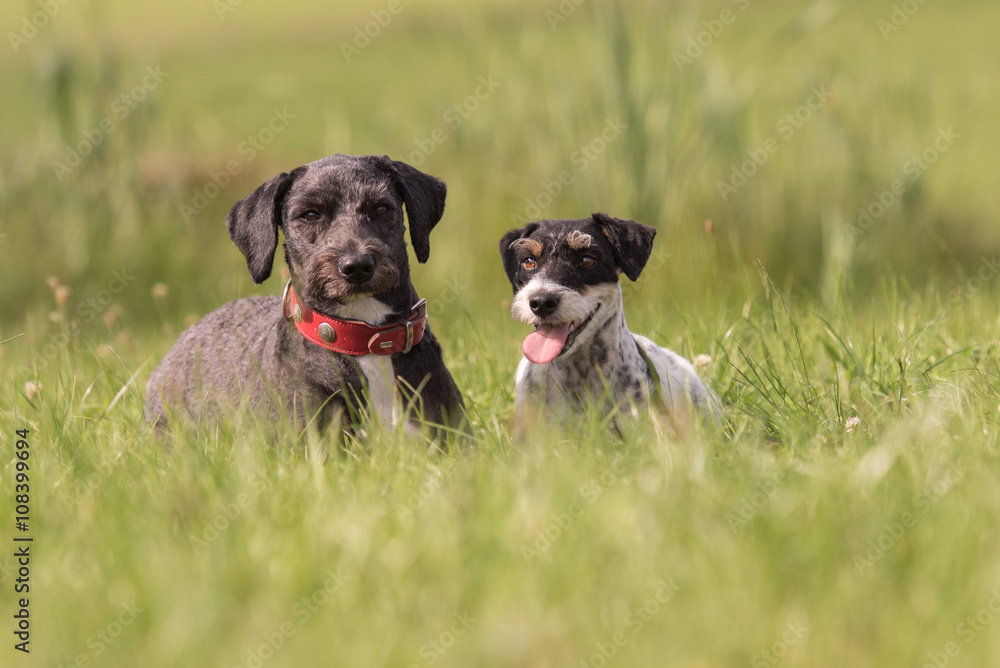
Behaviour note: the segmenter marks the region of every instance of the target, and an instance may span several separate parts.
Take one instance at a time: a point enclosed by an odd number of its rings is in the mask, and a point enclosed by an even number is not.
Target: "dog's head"
[[[404,204],[410,226],[410,239],[419,262],[428,260],[430,232],[443,215],[446,191],[444,182],[385,156],[357,156],[335,155],[273,177],[231,208],[226,221],[232,240],[246,258],[249,271],[255,283],[263,282],[271,273],[280,227],[284,232],[286,257],[292,274],[302,289],[302,297],[322,310],[408,286],[409,274],[405,241]]]
[[[633,281],[638,278],[650,255],[656,229],[638,222],[614,218],[601,213],[594,213],[590,218],[578,220],[543,220],[509,232],[499,242],[505,270],[515,292],[512,308],[513,316],[536,326],[536,330],[524,340],[523,353],[533,363],[544,364],[586,345],[615,313],[611,307],[619,292],[619,275],[623,272]]]

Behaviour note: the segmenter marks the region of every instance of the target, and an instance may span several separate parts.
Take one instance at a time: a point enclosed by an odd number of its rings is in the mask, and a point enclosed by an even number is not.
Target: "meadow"
[[[0,452],[0,633],[3,666],[679,666],[983,666],[1000,664],[1000,287],[995,66],[1000,9],[993,3],[726,0],[337,2],[87,3],[9,2],[0,11],[7,43],[0,64],[5,102],[0,130]],[[223,224],[230,205],[278,172],[337,152],[387,154],[447,181],[450,195],[426,265],[410,262],[447,362],[466,398],[473,443],[441,453],[430,442],[386,431],[347,440],[244,421],[201,425],[162,441],[146,430],[142,414],[144,381],[184,328],[230,299],[281,292],[283,272],[255,287]],[[583,217],[594,210],[657,226],[654,255],[637,283],[623,285],[629,325],[689,358],[708,355],[702,374],[727,405],[723,423],[678,436],[643,418],[613,437],[605,415],[589,414],[569,432],[512,439],[513,375],[527,326],[513,321],[496,242],[505,231],[535,217]],[[30,654],[15,649],[20,611],[29,610]],[[15,553],[30,544],[28,580]],[[29,505],[25,530],[17,529],[18,505]]]

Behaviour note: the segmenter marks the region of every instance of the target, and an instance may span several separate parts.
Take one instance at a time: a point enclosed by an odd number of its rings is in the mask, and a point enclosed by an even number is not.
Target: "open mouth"
[[[522,351],[525,357],[530,361],[537,364],[547,364],[571,348],[580,332],[584,330],[596,314],[600,307],[600,304],[581,323],[571,323],[558,325],[544,324],[537,325],[535,331],[528,335],[523,342]]]

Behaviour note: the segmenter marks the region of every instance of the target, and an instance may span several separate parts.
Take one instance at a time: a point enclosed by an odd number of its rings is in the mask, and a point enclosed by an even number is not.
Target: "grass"
[[[994,618],[997,601],[1000,290],[992,260],[997,241],[995,92],[988,86],[996,8],[984,2],[927,3],[886,41],[876,26],[892,5],[714,2],[582,4],[552,31],[540,4],[446,3],[406,7],[349,65],[338,48],[375,9],[300,2],[281,10],[245,2],[219,22],[212,8],[171,7],[154,19],[116,0],[96,8],[69,3],[22,51],[0,61],[0,76],[15,102],[0,133],[0,245],[5,271],[0,291],[3,452],[0,516],[13,523],[14,429],[31,430],[32,653],[2,647],[3,665],[685,666],[994,665],[1000,657]],[[377,433],[344,445],[244,422],[207,425],[163,443],[145,431],[142,410],[144,380],[184,327],[231,298],[280,292],[280,275],[255,288],[221,224],[230,204],[274,173],[336,151],[389,153],[449,182],[448,210],[432,241],[431,261],[413,273],[470,409],[475,446],[444,454],[398,433]],[[524,327],[510,320],[496,241],[531,204],[545,216],[580,216],[597,209],[657,225],[657,251],[637,285],[625,287],[629,325],[687,356],[711,355],[705,378],[728,405],[724,423],[677,439],[641,419],[617,439],[591,414],[569,433],[512,441],[513,377]],[[61,181],[51,165],[107,117],[116,127]],[[899,178],[905,192],[853,244],[843,229]],[[672,56],[727,7],[737,18],[682,70]],[[725,201],[717,185],[773,136],[780,148]],[[917,180],[907,180],[903,165],[949,126],[960,136]],[[822,84],[837,92],[788,138],[776,126]],[[120,120],[111,106],[158,63],[169,75]],[[297,116],[250,161],[238,147],[267,124],[276,106]],[[0,613],[11,630],[17,562],[8,548],[0,555]],[[232,159],[241,168],[190,222],[180,212]],[[474,93],[480,75],[502,82],[453,128],[444,113]],[[27,4],[0,9],[5,25],[18,29]],[[627,130],[584,153],[611,120]],[[572,181],[545,204],[562,170]]]

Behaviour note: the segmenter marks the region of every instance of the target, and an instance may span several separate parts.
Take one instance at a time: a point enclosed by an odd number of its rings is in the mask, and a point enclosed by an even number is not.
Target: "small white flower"
[[[32,400],[36,397],[39,390],[41,386],[33,381],[27,381],[24,386],[24,391],[28,399]]]
[[[699,354],[694,358],[693,363],[694,367],[699,370],[707,369],[712,362],[712,357],[706,354]]]
[[[849,434],[854,432],[860,424],[860,418],[855,416],[848,418],[845,422],[845,429]]]

